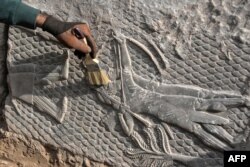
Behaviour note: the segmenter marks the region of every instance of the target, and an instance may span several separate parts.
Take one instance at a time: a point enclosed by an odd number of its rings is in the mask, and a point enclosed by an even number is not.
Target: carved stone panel
[[[246,145],[249,134],[250,101],[249,90],[250,60],[250,45],[247,41],[249,37],[248,21],[244,20],[247,9],[250,5],[234,1],[190,1],[182,0],[177,2],[171,0],[159,1],[140,0],[120,1],[116,0],[58,1],[33,0],[27,2],[63,20],[70,21],[76,21],[87,20],[91,28],[99,49],[98,53],[101,65],[108,73],[112,81],[108,86],[96,87],[89,85],[85,75],[86,71],[81,61],[73,54],[72,50],[66,48],[53,37],[39,29],[34,31],[19,27],[10,27],[9,32],[9,50],[7,60],[9,74],[8,79],[10,93],[6,101],[5,110],[6,121],[10,130],[38,140],[43,143],[66,149],[76,154],[85,155],[94,160],[107,163],[112,166],[165,166],[223,166],[223,150],[241,149],[241,145]]]

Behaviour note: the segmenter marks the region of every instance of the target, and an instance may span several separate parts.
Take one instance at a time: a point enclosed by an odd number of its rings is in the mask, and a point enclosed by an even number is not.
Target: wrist
[[[69,30],[75,25],[78,23],[70,22],[66,22],[62,21],[55,17],[50,15],[47,15],[46,19],[45,20],[41,26],[41,28],[45,31],[49,32],[50,33],[56,37],[61,34]]]
[[[37,15],[39,16],[36,17],[36,26],[38,27],[42,27],[49,15],[45,13],[41,13]]]

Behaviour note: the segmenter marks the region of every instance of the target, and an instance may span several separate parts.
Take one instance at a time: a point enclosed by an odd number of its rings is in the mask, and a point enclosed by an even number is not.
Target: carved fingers
[[[219,112],[223,112],[227,111],[228,108],[243,106],[244,106],[248,103],[247,102],[246,98],[241,97],[239,98],[222,98],[204,99],[198,99],[195,105],[195,109],[199,111]]]
[[[227,107],[220,102],[214,101],[210,102],[212,101],[206,100],[201,100],[200,98],[196,104],[195,108],[197,109],[195,110],[202,111],[217,112],[223,112],[227,111]]]
[[[221,150],[222,151],[231,149],[231,147],[227,144],[217,138],[211,134],[207,132],[204,130],[203,129],[200,125],[196,124],[195,124],[193,132],[197,135],[196,136],[202,140],[204,144],[205,144],[218,150]]]
[[[197,123],[209,124],[218,125],[224,125],[229,123],[229,120],[225,118],[215,115],[210,114],[205,112],[194,112],[190,114],[190,120]]]
[[[202,124],[202,127],[209,132],[222,139],[228,143],[230,144],[234,143],[234,139],[232,135],[231,135],[225,130],[220,126],[213,125],[209,124]]]
[[[199,97],[202,98],[206,99],[219,98],[241,98],[242,96],[240,92],[234,91],[215,91],[204,89],[203,88],[200,92]]]

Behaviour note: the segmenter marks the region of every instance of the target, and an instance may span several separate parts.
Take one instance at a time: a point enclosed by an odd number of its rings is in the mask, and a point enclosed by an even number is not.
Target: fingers
[[[92,49],[82,40],[78,39],[75,37],[74,38],[74,44],[73,48],[83,53],[88,54],[86,53],[91,53]]]
[[[198,110],[202,111],[215,112],[226,112],[227,110],[226,106],[219,102],[211,102],[207,100],[206,100],[202,102],[199,107],[195,108]]]
[[[197,129],[194,132],[204,143],[205,144],[218,150],[227,150],[231,149],[231,147],[225,143],[218,139],[214,136],[207,132],[201,128]]]
[[[210,114],[209,113],[201,112],[195,112],[191,114],[190,118],[193,122],[202,123],[209,124],[220,125],[224,125],[229,123],[229,120],[219,116]]]
[[[57,36],[57,39],[63,43],[67,46],[74,49],[79,51],[83,53],[89,53],[91,52],[91,48],[85,43],[84,42],[82,39],[79,39],[72,34],[71,33],[70,31],[63,33]]]
[[[77,55],[79,58],[79,53],[80,51],[83,55],[86,54],[90,53],[90,56],[95,59],[97,51],[97,46],[92,36],[89,28],[87,24],[75,24],[77,25],[73,26],[67,31],[56,36],[58,40],[59,40],[67,46],[76,50],[78,55]],[[75,29],[79,30],[75,32],[78,32],[76,33],[73,32],[71,31]],[[87,44],[84,40],[85,37],[87,42]]]
[[[206,99],[200,102],[196,109],[199,110],[208,111],[223,112],[227,111],[227,108],[232,107],[244,106],[245,104],[245,99],[243,98],[217,98],[219,99],[215,98],[217,99]]]
[[[233,144],[234,140],[232,135],[231,135],[225,130],[220,126],[213,125],[209,124],[202,124],[202,125],[205,129],[206,130],[220,138],[221,138],[230,144]]]
[[[214,103],[213,103],[209,106],[207,110],[210,111],[224,112],[228,111],[227,110],[226,106],[221,103],[217,102],[216,102]]]
[[[89,45],[91,49],[90,56],[93,58],[95,58],[97,53],[97,47],[95,42],[92,36],[86,36],[88,45]]]
[[[91,32],[87,24],[80,24],[82,25],[78,25],[74,28],[80,28],[78,29],[82,30],[82,32],[87,41],[88,46],[91,48],[90,56],[93,58],[95,58],[96,57],[97,49],[98,51],[97,46],[93,37],[92,36]]]
[[[236,107],[244,105],[245,101],[244,98],[216,98],[218,99],[213,99],[207,100],[211,103],[215,101],[224,105],[224,106],[231,107]]]

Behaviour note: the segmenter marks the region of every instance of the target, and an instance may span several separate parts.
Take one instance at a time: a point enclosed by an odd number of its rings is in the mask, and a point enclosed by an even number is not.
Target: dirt
[[[55,148],[53,146],[49,146],[43,145],[39,142],[34,140],[26,139],[25,137],[8,132],[1,129],[0,132],[0,167],[108,167],[101,163],[90,161],[88,158],[76,155],[74,155],[67,151]]]

